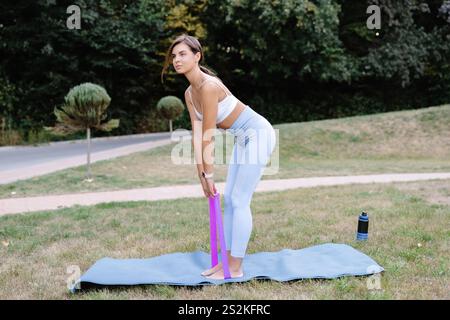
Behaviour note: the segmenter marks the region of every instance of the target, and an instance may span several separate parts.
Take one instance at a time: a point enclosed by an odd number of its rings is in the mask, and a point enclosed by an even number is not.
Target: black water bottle
[[[358,222],[358,226],[356,240],[367,240],[368,238],[368,234],[369,218],[366,212],[362,212],[359,217]]]

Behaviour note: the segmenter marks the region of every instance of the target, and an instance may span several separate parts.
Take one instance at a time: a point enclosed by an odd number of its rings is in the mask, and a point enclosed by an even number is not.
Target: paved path
[[[34,147],[30,146],[0,147],[0,184],[5,184],[61,170],[86,164],[87,160],[86,140],[76,140],[72,141],[55,142]],[[127,155],[136,152],[145,151],[157,147],[168,144],[172,142],[170,132],[161,132],[163,133],[140,134],[136,135],[99,138],[92,139],[91,150],[91,164],[99,161]]]
[[[7,199],[0,199],[0,215],[46,210],[54,210],[65,207],[70,207],[74,205],[91,205],[108,202],[137,201],[150,201],[185,198],[194,198],[205,197],[199,183],[194,185],[180,185],[103,192],[71,194]],[[289,189],[350,184],[384,183],[410,181],[428,180],[437,179],[450,179],[450,173],[411,173],[407,174],[386,174],[351,176],[338,176],[271,180],[261,180],[255,192],[279,191]],[[223,193],[225,182],[215,184],[218,192]]]

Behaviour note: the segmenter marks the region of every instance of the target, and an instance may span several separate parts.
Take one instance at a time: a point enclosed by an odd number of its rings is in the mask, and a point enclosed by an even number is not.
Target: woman
[[[269,122],[262,116],[236,98],[213,72],[204,66],[200,65],[204,57],[201,45],[195,37],[183,34],[173,41],[167,53],[161,77],[163,76],[171,62],[177,73],[182,74],[188,79],[190,85],[185,92],[185,101],[188,108],[192,127],[192,141],[194,148],[199,178],[206,197],[210,197],[215,194],[213,156],[204,151],[213,149],[213,138],[206,134],[217,128],[224,129],[233,134],[236,138],[227,174],[224,196],[224,231],[231,278],[243,277],[242,262],[245,254],[252,229],[252,217],[250,207],[252,196],[274,149],[276,141],[275,131]],[[202,275],[210,279],[225,279],[221,262],[214,267],[203,272]]]

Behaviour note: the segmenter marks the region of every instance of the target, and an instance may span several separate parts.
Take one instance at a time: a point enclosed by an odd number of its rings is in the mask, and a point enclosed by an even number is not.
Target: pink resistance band
[[[224,273],[224,278],[227,279],[231,278],[229,270],[229,266],[227,257],[226,248],[222,218],[221,208],[220,201],[220,194],[217,192],[213,197],[209,197],[210,221],[210,236],[211,258],[212,267],[216,266],[218,263],[217,234],[217,226],[219,231],[221,254]]]

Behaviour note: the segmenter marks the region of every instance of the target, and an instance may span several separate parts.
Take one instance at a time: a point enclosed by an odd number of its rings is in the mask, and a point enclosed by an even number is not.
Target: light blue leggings
[[[262,116],[254,111],[250,106],[246,106],[234,123],[227,131],[235,136],[235,142],[229,164],[224,194],[224,225],[226,246],[227,250],[231,250],[231,256],[243,258],[245,254],[252,230],[252,216],[250,206],[252,196],[260,180],[265,167],[270,159],[276,143],[276,137],[275,132],[271,124]]]

